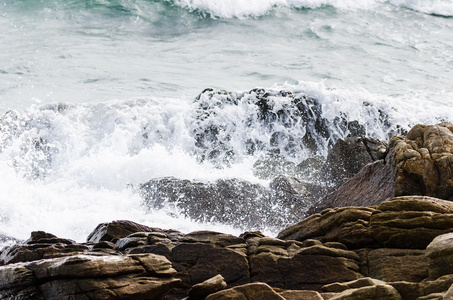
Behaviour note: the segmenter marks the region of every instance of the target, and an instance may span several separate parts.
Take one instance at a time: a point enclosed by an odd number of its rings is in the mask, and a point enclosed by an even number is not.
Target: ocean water
[[[284,158],[297,163],[313,155],[325,156],[330,144],[350,132],[335,125],[338,117],[361,124],[369,136],[384,139],[417,123],[435,123],[453,120],[453,0],[90,0],[0,1],[0,234],[25,240],[33,230],[43,230],[82,242],[98,223],[121,219],[128,219],[151,226],[189,231],[207,229],[236,234],[257,229],[273,236],[279,229],[270,224],[261,228],[234,227],[230,224],[200,223],[184,217],[171,206],[156,211],[144,207],[143,200],[132,188],[151,179],[166,176],[207,181],[223,178],[238,178],[267,185],[268,181],[257,178],[251,169],[255,161],[277,148]],[[300,140],[307,131],[286,92],[316,100],[330,135],[317,135],[318,152],[309,151]],[[273,95],[274,110],[285,109],[293,122],[289,125],[279,118],[270,125],[261,122],[255,104],[257,87]],[[220,129],[212,145],[198,145],[197,133],[213,126]],[[227,160],[209,159],[208,150],[222,144],[220,157],[234,153],[233,158]],[[293,148],[290,152],[284,139],[275,145],[275,133],[290,137]],[[250,139],[259,142],[260,148],[251,152],[247,145]],[[208,108],[209,116],[200,118],[203,105]],[[225,104],[226,94],[234,98],[234,104]],[[202,93],[207,88],[224,92]]]

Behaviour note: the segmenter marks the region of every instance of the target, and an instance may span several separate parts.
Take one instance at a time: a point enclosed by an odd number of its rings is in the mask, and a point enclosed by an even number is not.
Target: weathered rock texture
[[[384,160],[380,160],[366,166],[356,175],[337,190],[325,196],[312,208],[311,212],[319,211],[327,207],[358,206],[376,205],[389,197],[411,195],[421,195],[434,197],[447,200],[453,200],[453,123],[441,123],[436,125],[417,125],[410,130],[407,136],[394,136],[389,143],[389,150]]]
[[[90,242],[81,244],[43,232],[33,232],[31,238],[24,243],[4,248],[0,254],[4,264],[0,269],[0,297],[16,299],[62,299],[168,299],[242,299],[421,299],[445,294],[453,283],[453,237],[453,202],[425,196],[395,197],[373,207],[350,207],[330,209],[309,217],[281,232],[277,238],[266,237],[259,232],[246,232],[239,237],[211,231],[198,231],[186,234],[177,231],[152,228],[128,221],[119,221],[101,224],[89,235]]]

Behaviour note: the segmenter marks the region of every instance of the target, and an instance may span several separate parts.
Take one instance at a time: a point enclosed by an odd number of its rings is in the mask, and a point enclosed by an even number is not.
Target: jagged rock
[[[336,190],[324,196],[316,202],[308,211],[310,213],[315,213],[321,211],[326,208],[352,206],[370,206],[378,204],[386,199],[395,195],[394,177],[395,179],[394,170],[391,163],[383,160],[379,160],[365,166],[353,177],[347,181]]]
[[[431,260],[429,266],[429,277],[432,279],[436,279],[444,275],[453,274],[453,233],[448,233],[436,237],[426,248],[426,254]]]
[[[183,280],[183,285],[189,288],[195,284],[202,282],[218,274],[222,275],[229,286],[239,285],[250,282],[249,268],[246,256],[238,251],[230,250],[227,248],[217,248],[210,244],[198,243],[182,243],[177,245],[172,249],[171,258],[174,267],[178,272],[178,277]]]
[[[445,294],[446,293],[434,293],[424,296],[419,297],[415,300],[447,300],[444,298]]]
[[[396,196],[417,195],[429,196],[447,200],[453,200],[453,123],[441,123],[436,125],[416,125],[409,132],[406,137],[400,136],[393,137],[389,143],[389,150],[385,159],[366,166],[356,175],[345,183],[337,190],[323,197],[310,211],[316,212],[328,207],[374,205],[378,204],[387,198]]]
[[[273,155],[264,159],[260,159],[255,162],[253,166],[253,174],[257,177],[261,179],[270,180],[276,177],[276,175],[280,175],[297,176],[298,168],[294,162],[289,161],[282,157]]]
[[[311,183],[292,177],[284,175],[279,175],[271,181],[269,185],[272,199],[276,199],[274,202],[279,204],[279,208],[289,220],[298,220],[306,214],[307,209],[315,199],[317,199],[322,195],[326,193],[326,189],[322,186]]]
[[[323,171],[326,175],[326,179],[330,180],[334,186],[338,186],[343,183],[349,178],[351,178],[355,175],[366,165],[380,159],[384,158],[384,154],[387,150],[387,145],[383,142],[375,139],[357,136],[353,137],[348,137],[344,139],[338,139],[333,148],[329,151]]]
[[[448,274],[450,275],[445,275],[438,278],[434,280],[430,280],[424,281],[420,284],[422,288],[423,294],[423,295],[427,295],[435,293],[439,293],[447,291],[449,288],[453,283],[453,274]]]
[[[284,218],[271,210],[272,205],[268,190],[264,187],[258,184],[254,184],[237,179],[225,180],[218,180],[212,183],[207,183],[185,180],[181,180],[170,177],[153,179],[139,187],[142,196],[145,200],[146,205],[151,208],[161,208],[165,205],[172,205],[177,206],[178,210],[184,215],[198,221],[204,222],[209,221],[225,223],[240,226],[246,226],[250,228],[260,228],[269,222],[281,222]]]
[[[419,282],[428,277],[428,270],[429,260],[425,255],[425,250],[401,249],[394,249],[382,248],[380,249],[376,249],[369,251],[367,258],[368,262],[368,276],[388,282],[402,281],[413,282]]]
[[[453,300],[453,285],[451,286],[450,287],[444,295],[444,298],[442,299],[447,300]]]
[[[353,289],[371,286],[380,285],[384,285],[385,283],[383,281],[368,277],[364,278],[362,278],[355,280],[347,282],[337,282],[325,285],[322,287],[322,291],[325,292],[341,293],[342,292],[349,289]]]
[[[251,283],[247,284],[224,290],[218,292],[210,295],[205,300],[246,300],[250,299],[273,300],[283,300],[285,299],[276,292],[269,286],[263,283]]]
[[[107,241],[116,242],[117,239],[126,237],[131,234],[137,232],[150,232],[155,231],[160,229],[153,228],[130,221],[124,220],[115,221],[106,223],[102,223],[97,226],[90,234],[87,239],[87,241],[96,243],[102,241]]]
[[[205,298],[209,295],[224,289],[227,287],[227,283],[224,280],[223,276],[219,274],[201,283],[197,284],[194,285],[189,291],[189,295],[188,300],[194,300],[203,299]]]

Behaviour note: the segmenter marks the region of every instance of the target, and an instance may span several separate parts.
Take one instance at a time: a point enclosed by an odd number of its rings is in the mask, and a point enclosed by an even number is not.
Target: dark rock
[[[375,139],[356,136],[354,137],[348,137],[344,139],[338,139],[333,148],[329,151],[323,171],[327,173],[326,179],[330,180],[334,186],[338,186],[355,175],[366,165],[375,161],[379,160],[379,153],[386,153],[387,145],[383,142]]]
[[[234,286],[250,282],[248,262],[244,254],[241,254],[235,251],[224,248],[216,248],[210,244],[194,243],[180,243],[172,249],[171,258],[174,267],[178,272],[178,277],[182,279],[184,285],[188,288],[195,284],[200,283],[219,274],[223,276],[228,286]]]
[[[166,178],[154,179],[140,186],[140,192],[148,207],[159,209],[166,205],[176,206],[182,214],[192,219],[203,222],[219,222],[241,227],[254,228],[258,229],[265,228],[270,224],[283,227],[301,218],[306,204],[303,197],[299,195],[281,193],[272,198],[270,190],[261,185],[237,179],[220,180],[205,183],[168,177]],[[293,210],[294,204],[299,201],[300,210]],[[279,211],[272,208],[276,206],[280,206]]]
[[[34,231],[32,232],[31,233],[31,237],[24,243],[36,242],[41,240],[42,239],[52,239],[57,238],[56,236],[50,233],[47,233],[43,231]]]

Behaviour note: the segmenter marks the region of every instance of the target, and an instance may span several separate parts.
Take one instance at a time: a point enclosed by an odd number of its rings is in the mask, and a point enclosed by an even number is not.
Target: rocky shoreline
[[[321,198],[309,210],[311,215],[281,231],[276,238],[264,236],[261,232],[246,232],[238,236],[208,231],[199,231],[185,234],[175,230],[152,228],[126,220],[100,224],[88,237],[86,243],[79,243],[39,231],[33,232],[27,241],[4,248],[0,253],[0,299],[267,299],[419,299],[453,299],[453,180],[453,124],[443,123],[432,126],[418,124],[405,136],[393,137],[386,148],[376,146],[372,152],[365,141],[354,139],[353,143],[362,143],[366,152],[376,155],[358,173]],[[293,189],[289,210],[296,209],[303,190]],[[290,191],[296,179],[287,177],[281,191]],[[188,213],[200,214],[200,210],[193,212],[188,201]],[[207,186],[205,191],[218,191],[212,186]],[[167,179],[165,183],[181,184]],[[153,191],[159,195],[166,191]],[[182,186],[187,189],[190,183]]]

